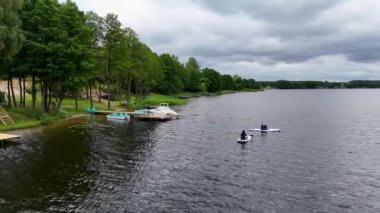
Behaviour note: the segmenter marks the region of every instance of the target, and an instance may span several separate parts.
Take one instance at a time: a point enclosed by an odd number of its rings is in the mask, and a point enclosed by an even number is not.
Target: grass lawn
[[[86,113],[86,108],[90,106],[90,100],[84,99],[78,100],[78,110],[75,110],[75,99],[65,99],[62,103],[61,108],[67,113],[58,113],[54,112],[43,115],[40,108],[40,99],[37,99],[36,107],[38,108],[35,111],[31,110],[31,96],[26,96],[26,109],[20,109],[4,107],[5,110],[15,122],[17,124],[4,126],[1,122],[0,125],[0,130],[10,130],[28,128],[44,125],[48,124],[55,121],[60,120],[69,116]],[[94,101],[95,108],[100,110],[104,110],[108,109],[107,101],[103,99],[101,103]],[[114,110],[114,107],[111,107],[111,110]]]
[[[11,117],[15,122],[15,124],[13,125],[8,125],[6,126],[1,123],[0,126],[0,130],[6,130],[21,129],[26,128],[35,127],[40,125],[40,120],[36,118],[36,114],[31,111],[24,109],[26,110],[22,110],[11,108],[4,108],[5,110]]]
[[[138,104],[138,106],[143,107],[149,105],[157,105],[161,103],[169,103],[169,105],[180,105],[187,104],[188,102],[188,100],[177,98],[179,97],[173,96],[168,96],[156,94],[152,94],[140,100]]]

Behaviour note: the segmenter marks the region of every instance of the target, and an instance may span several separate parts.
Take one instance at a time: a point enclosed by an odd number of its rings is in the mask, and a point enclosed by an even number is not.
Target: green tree
[[[276,83],[276,87],[279,89],[291,89],[292,87],[291,82],[286,80],[278,80]]]
[[[129,28],[126,28],[125,31],[125,58],[126,66],[124,72],[125,80],[126,80],[125,84],[127,88],[127,104],[129,105],[131,101],[132,86],[132,82],[137,79],[138,73],[141,73],[145,64],[144,63],[145,56],[144,55],[143,44],[140,42],[136,33],[133,29]]]
[[[102,76],[105,69],[104,62],[104,57],[102,45],[104,41],[105,26],[104,25],[104,18],[100,16],[94,12],[91,11],[87,13],[87,19],[86,23],[90,26],[92,33],[92,49],[95,55],[94,62],[94,67],[87,77],[89,93],[90,104],[92,108],[94,106],[93,101],[92,94],[93,88],[95,89],[97,81],[101,81],[99,76]],[[101,102],[101,91],[99,83],[98,97]]]
[[[225,75],[222,75],[223,81],[223,89],[226,90],[234,90],[234,81],[231,75],[227,74],[223,74]]]
[[[21,30],[20,24],[21,24],[19,17],[19,11],[22,5],[22,0],[1,0],[0,3],[0,66],[2,72],[5,72],[13,58],[19,51],[22,45],[23,37]]]
[[[183,73],[183,65],[181,64],[176,56],[168,54],[162,54],[161,56],[160,54],[160,59],[163,66],[163,76],[164,76],[161,82],[157,85],[156,90],[157,91],[163,94],[171,94],[181,92],[183,89],[183,83],[182,79]]]
[[[121,22],[118,20],[118,16],[114,14],[107,14],[105,20],[105,27],[106,33],[105,31],[104,49],[106,60],[105,59],[106,65],[106,80],[107,84],[108,102],[108,109],[112,108],[111,107],[111,97],[112,93],[111,88],[111,77],[116,70],[120,67],[120,63],[121,59],[119,58],[123,58],[123,53],[122,55],[123,50],[122,43],[125,38],[125,34],[122,28]]]
[[[66,92],[71,93],[76,99],[80,92],[81,88],[85,86],[89,75],[96,65],[96,53],[93,47],[95,37],[94,35],[93,28],[87,24],[87,17],[83,12],[79,10],[75,3],[68,1],[60,6],[60,12],[62,29],[67,33],[66,38],[62,40],[64,46],[63,50],[67,51],[65,55],[61,56],[62,64],[60,70],[62,70],[55,83],[61,86],[60,91],[57,93],[60,94],[58,101],[59,101],[56,109],[58,110]],[[76,110],[77,108],[77,102],[76,104]]]
[[[55,0],[25,0],[22,15],[23,29],[26,39],[25,45],[23,47],[19,64],[25,66],[29,73],[28,74],[32,76],[32,108],[35,108],[37,90],[36,92],[36,85],[37,80],[40,85],[41,93],[41,108],[43,112],[48,112],[47,98],[49,83],[52,78],[52,73],[59,68],[55,63],[57,55],[61,53],[62,46],[59,45],[65,33],[63,29],[61,29],[60,16],[60,4]]]
[[[248,89],[258,89],[258,85],[256,83],[255,79],[248,79],[247,86]]]
[[[146,90],[148,92],[153,88],[157,86],[162,80],[164,78],[163,67],[162,62],[161,64],[160,58],[157,54],[151,51],[148,46],[146,46],[148,55],[149,65],[147,76],[148,77],[145,82]]]
[[[19,11],[22,5],[22,0],[1,0],[0,3],[0,73],[1,77],[6,77],[8,81],[8,104],[11,104],[11,98],[10,94],[12,91],[12,99],[15,106],[16,106],[16,101],[14,95],[12,80],[12,73],[10,69],[10,66],[14,57],[19,51],[22,45],[23,39],[23,35],[21,31],[20,25],[21,23],[19,17]]]
[[[243,80],[240,76],[235,74],[234,76],[233,74],[234,86],[234,90],[240,91],[242,88],[242,84]]]
[[[197,92],[201,90],[201,81],[202,75],[200,71],[200,66],[196,59],[194,57],[190,57],[188,60],[188,61],[185,66],[184,86],[184,90],[186,91],[193,92]]]
[[[137,103],[139,97],[144,96],[148,92],[149,92],[151,88],[155,87],[163,78],[162,65],[158,56],[154,53],[151,50],[147,45],[140,43],[141,52],[140,59],[135,61],[140,61],[142,62],[139,67],[137,71],[137,77],[135,82],[136,88],[135,87],[136,103]],[[181,65],[181,69],[183,69],[182,67]]]
[[[223,79],[220,73],[213,69],[209,68],[204,68],[202,71],[203,76],[207,79],[206,86],[208,92],[217,92],[222,90],[223,88]]]
[[[25,0],[22,14],[23,28],[27,40],[20,54],[19,66],[24,67],[32,77],[32,108],[35,109],[36,91],[36,81],[40,84],[41,94],[41,108],[42,112],[48,112],[52,105],[56,111],[60,106],[66,94],[77,95],[85,80],[86,73],[93,67],[92,62],[94,54],[91,52],[92,38],[93,35],[91,29],[87,23],[85,14],[78,9],[75,3],[68,1],[62,4],[55,0]],[[55,98],[54,103],[51,98]]]

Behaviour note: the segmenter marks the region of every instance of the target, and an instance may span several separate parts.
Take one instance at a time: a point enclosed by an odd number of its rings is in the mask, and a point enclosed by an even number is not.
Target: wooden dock
[[[92,114],[101,115],[106,115],[114,113],[116,111],[110,111],[100,110],[97,110],[93,111],[89,111],[88,113]]]
[[[103,110],[105,111],[99,110],[95,110],[97,111],[89,111],[88,113],[92,114],[101,115],[108,115],[114,113],[127,113],[127,114],[132,116],[136,115],[140,115],[142,113],[135,112],[119,111],[109,111]]]
[[[0,139],[1,141],[5,140],[14,139],[20,138],[22,137],[18,135],[14,135],[8,134],[0,133]]]
[[[3,133],[0,133],[0,139],[2,148],[4,144],[4,141],[14,139],[18,139],[22,137],[18,135],[7,134]]]

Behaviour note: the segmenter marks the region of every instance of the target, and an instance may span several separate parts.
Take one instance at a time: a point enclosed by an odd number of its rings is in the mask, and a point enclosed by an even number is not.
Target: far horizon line
[[[349,80],[290,80],[286,79],[270,80],[261,80],[253,79],[257,82],[268,82],[283,81],[300,82],[307,82],[305,81],[314,82],[329,82],[342,83],[346,83],[354,81],[372,81],[374,82],[379,81],[380,83],[380,79],[376,80],[357,79]]]

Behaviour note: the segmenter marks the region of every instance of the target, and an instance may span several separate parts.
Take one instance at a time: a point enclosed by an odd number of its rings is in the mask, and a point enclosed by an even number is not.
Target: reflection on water
[[[287,212],[380,212],[380,186],[380,160],[378,139],[380,135],[380,100],[373,97],[380,97],[380,90],[276,90],[258,93],[243,93],[211,97],[194,98],[188,105],[177,108],[181,115],[180,119],[162,123],[133,121],[128,123],[108,121],[101,117],[90,116],[62,122],[50,127],[24,131],[20,145],[0,148],[0,212],[28,211],[133,212]],[[273,128],[281,128],[281,133],[255,134],[253,140],[244,145],[235,142],[242,130],[257,127],[263,121]]]

